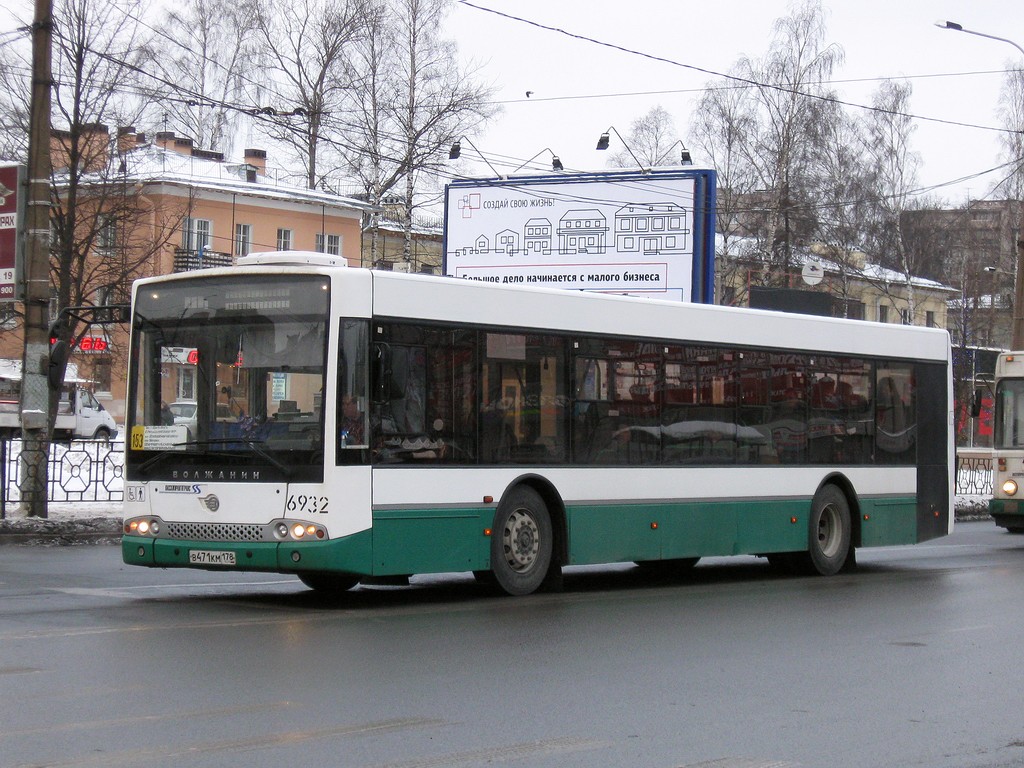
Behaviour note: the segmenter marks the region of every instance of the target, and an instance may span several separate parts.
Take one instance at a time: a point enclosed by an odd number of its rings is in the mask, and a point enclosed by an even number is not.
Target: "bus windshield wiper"
[[[284,464],[262,447],[264,441],[240,437],[229,437],[190,441],[176,444],[176,446],[204,446],[235,443],[244,444],[260,457],[267,461],[287,477],[291,476],[293,472],[292,468]]]
[[[257,455],[272,465],[288,478],[293,474],[292,468],[283,463],[262,447],[262,440],[255,440],[248,438],[230,437],[232,438],[222,438],[188,441],[174,444],[176,448],[194,446],[206,446],[230,443],[237,443],[245,445]],[[143,472],[159,462],[171,456],[182,456],[184,452],[177,450],[164,450],[148,459],[138,467],[138,471]]]

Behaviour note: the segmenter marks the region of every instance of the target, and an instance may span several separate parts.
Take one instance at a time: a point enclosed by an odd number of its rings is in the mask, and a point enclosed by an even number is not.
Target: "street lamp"
[[[596,150],[608,150],[610,143],[610,132],[614,132],[625,147],[627,151],[639,167],[642,173],[647,173],[650,169],[644,167],[644,166],[632,151],[628,144],[614,126],[610,126],[607,130],[600,135],[598,142],[596,146]]]
[[[1018,235],[1016,243],[1017,251],[1017,260],[1015,280],[1015,290],[1013,314],[1011,349],[1015,351],[1024,349],[1024,239]],[[974,35],[1003,42],[1013,46],[1024,55],[1024,47],[1009,39],[964,28],[961,24],[951,21],[940,21],[935,22],[936,27]]]
[[[533,161],[542,154],[546,152],[551,154],[552,160],[552,171],[563,171],[564,167],[559,157],[549,148],[544,148],[512,171],[509,175],[513,174],[530,164]]]
[[[470,146],[498,178],[503,178],[502,174],[500,174],[477,147],[466,136],[462,136],[453,143],[450,149],[449,158],[451,160],[459,159],[461,155],[461,142],[464,141]]]
[[[964,28],[961,24],[952,21],[944,20],[935,21],[935,26],[944,29],[952,30],[987,38],[1007,43],[1015,47],[1019,51],[1024,55],[1024,47],[1009,39],[988,34]]]

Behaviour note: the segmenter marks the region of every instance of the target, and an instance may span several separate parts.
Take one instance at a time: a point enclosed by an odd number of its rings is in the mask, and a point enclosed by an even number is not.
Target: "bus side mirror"
[[[972,418],[978,418],[981,414],[983,402],[983,390],[979,389],[974,392],[971,405],[970,414]]]

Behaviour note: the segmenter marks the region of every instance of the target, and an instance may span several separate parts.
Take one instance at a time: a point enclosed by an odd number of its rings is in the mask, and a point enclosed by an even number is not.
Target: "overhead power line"
[[[630,55],[720,78],[746,86],[767,89],[856,109],[941,124],[1002,133],[1024,133],[1023,131],[930,117],[881,108],[848,101],[824,94],[809,93],[782,84],[763,82],[741,76],[724,73],[637,50],[524,18],[473,3],[468,0],[457,0],[461,5],[498,16],[509,20]]]

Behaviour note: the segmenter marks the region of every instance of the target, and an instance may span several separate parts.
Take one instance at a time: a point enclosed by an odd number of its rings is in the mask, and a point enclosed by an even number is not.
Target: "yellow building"
[[[803,302],[805,306],[829,306],[828,314],[853,319],[948,328],[947,308],[949,300],[958,294],[958,290],[933,280],[913,276],[908,280],[905,275],[869,262],[863,252],[847,253],[839,260],[827,246],[816,244],[795,255],[793,265],[784,276],[773,272],[771,284],[783,294],[781,301]],[[766,282],[764,262],[746,248],[754,241],[732,238],[728,253],[724,253],[720,237],[716,257],[716,303],[734,306],[758,305],[759,293]]]
[[[86,145],[95,149],[86,170],[96,173],[80,189],[87,201],[90,188],[107,190],[116,182],[123,196],[132,198],[133,216],[112,219],[109,230],[101,233],[90,256],[98,266],[114,258],[133,265],[129,279],[233,264],[238,257],[253,252],[280,250],[308,250],[343,256],[351,266],[360,266],[363,218],[369,206],[357,200],[277,181],[266,176],[266,152],[258,149],[245,149],[245,162],[226,162],[222,154],[195,149],[191,140],[168,133],[157,133],[152,143],[132,129],[122,129],[113,138],[105,125],[89,126]],[[92,380],[96,396],[120,423],[124,418],[127,328],[117,325],[94,327],[72,357],[82,375]],[[21,359],[23,341],[20,328],[9,322],[0,337],[0,358]],[[87,287],[88,303],[103,304],[127,295],[128,286],[103,284]],[[67,135],[54,131],[51,154],[57,175],[57,194],[61,195],[60,178],[61,161],[67,157]],[[142,264],[132,259],[132,251],[151,248]],[[93,215],[104,217],[101,205]]]

